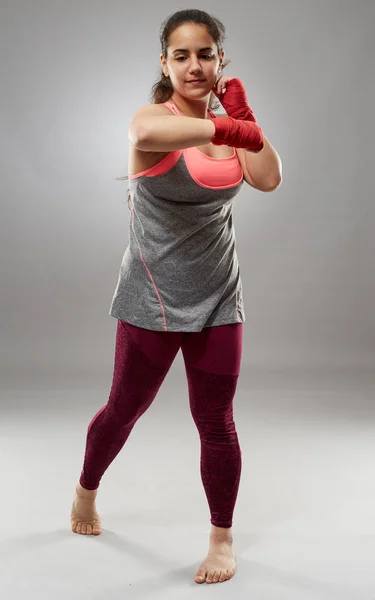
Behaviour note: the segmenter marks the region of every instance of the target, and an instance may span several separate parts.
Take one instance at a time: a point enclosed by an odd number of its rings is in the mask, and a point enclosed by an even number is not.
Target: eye
[[[213,58],[212,55],[204,54],[206,55],[202,55],[202,58],[206,58],[209,59]],[[183,56],[177,57],[176,61],[180,61],[181,58],[183,60],[187,57]]]

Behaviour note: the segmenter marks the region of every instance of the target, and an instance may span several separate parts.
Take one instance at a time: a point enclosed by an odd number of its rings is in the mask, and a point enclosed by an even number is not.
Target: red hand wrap
[[[209,119],[215,124],[215,132],[210,141],[215,145],[227,145],[231,147],[244,148],[255,153],[260,152],[264,146],[264,136],[261,128],[256,123],[249,121],[236,120],[231,117],[216,117]]]
[[[240,78],[232,78],[225,84],[226,92],[217,96],[220,102],[226,111],[228,115],[235,119],[252,121],[256,123],[256,118],[250,106],[249,106],[245,88]]]

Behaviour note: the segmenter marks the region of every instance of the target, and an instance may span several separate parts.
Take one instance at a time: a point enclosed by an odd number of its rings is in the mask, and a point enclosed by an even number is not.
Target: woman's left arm
[[[237,154],[243,170],[245,180],[252,186],[262,191],[272,191],[278,187],[282,181],[282,166],[280,157],[269,141],[268,141],[263,132],[264,142],[264,146],[261,151],[256,153],[242,149],[236,148]],[[213,92],[227,112],[227,115],[217,115],[220,116],[230,116],[235,119],[252,121],[256,123],[256,119],[254,113],[249,105],[245,88],[241,79],[223,75],[221,75],[213,88]],[[222,92],[225,88],[226,92]]]

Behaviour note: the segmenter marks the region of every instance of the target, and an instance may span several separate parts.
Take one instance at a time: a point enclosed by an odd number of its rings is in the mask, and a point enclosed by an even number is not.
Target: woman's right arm
[[[129,140],[134,147],[142,151],[167,152],[206,144],[210,142],[215,133],[215,126],[211,119],[207,119],[181,116],[176,116],[167,109],[170,114],[166,114],[164,105],[158,104],[150,104],[142,107],[136,112],[129,127]]]

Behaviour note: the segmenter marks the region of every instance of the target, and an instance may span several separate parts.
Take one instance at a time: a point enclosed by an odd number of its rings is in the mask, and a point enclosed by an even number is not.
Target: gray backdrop
[[[234,219],[246,314],[242,368],[245,373],[255,369],[340,370],[347,374],[354,368],[371,375],[375,360],[374,177],[374,43],[375,3],[369,0],[259,0],[246,3],[209,2],[179,6],[171,1],[153,4],[124,2],[15,0],[1,3],[1,265],[1,379],[4,390],[100,381],[108,386],[112,373],[116,322],[108,313],[128,235],[129,212],[126,201],[127,183],[114,180],[127,172],[128,143],[127,130],[134,111],[147,102],[159,68],[159,25],[175,9],[199,7],[218,16],[227,28],[226,57],[233,60],[224,73],[242,79],[260,125],[283,159],[283,184],[273,193],[263,193],[245,185],[235,201]],[[172,371],[178,373],[183,362],[179,353]]]
[[[56,600],[140,600],[190,600],[194,574],[206,555],[210,525],[208,506],[200,478],[200,442],[191,414],[181,352],[177,356],[157,398],[136,425],[125,446],[104,475],[97,504],[104,532],[97,540],[70,532],[69,515],[73,493],[83,463],[88,423],[108,399],[112,376],[116,322],[108,313],[128,235],[127,183],[114,178],[127,172],[129,122],[137,108],[146,104],[159,69],[159,25],[175,9],[199,7],[217,15],[227,27],[226,56],[233,60],[224,72],[242,79],[260,125],[282,158],[284,179],[280,188],[269,195],[244,185],[234,204],[234,222],[244,291],[245,321],[242,368],[234,404],[234,414],[242,455],[242,474],[232,530],[240,572],[229,582],[235,599],[322,600],[375,600],[374,457],[375,390],[374,147],[374,1],[343,0],[264,0],[177,5],[172,1],[2,0],[0,12],[1,284],[0,305],[0,458],[2,519],[0,537],[0,598],[21,599]],[[214,597],[227,599],[230,588],[219,585]]]

